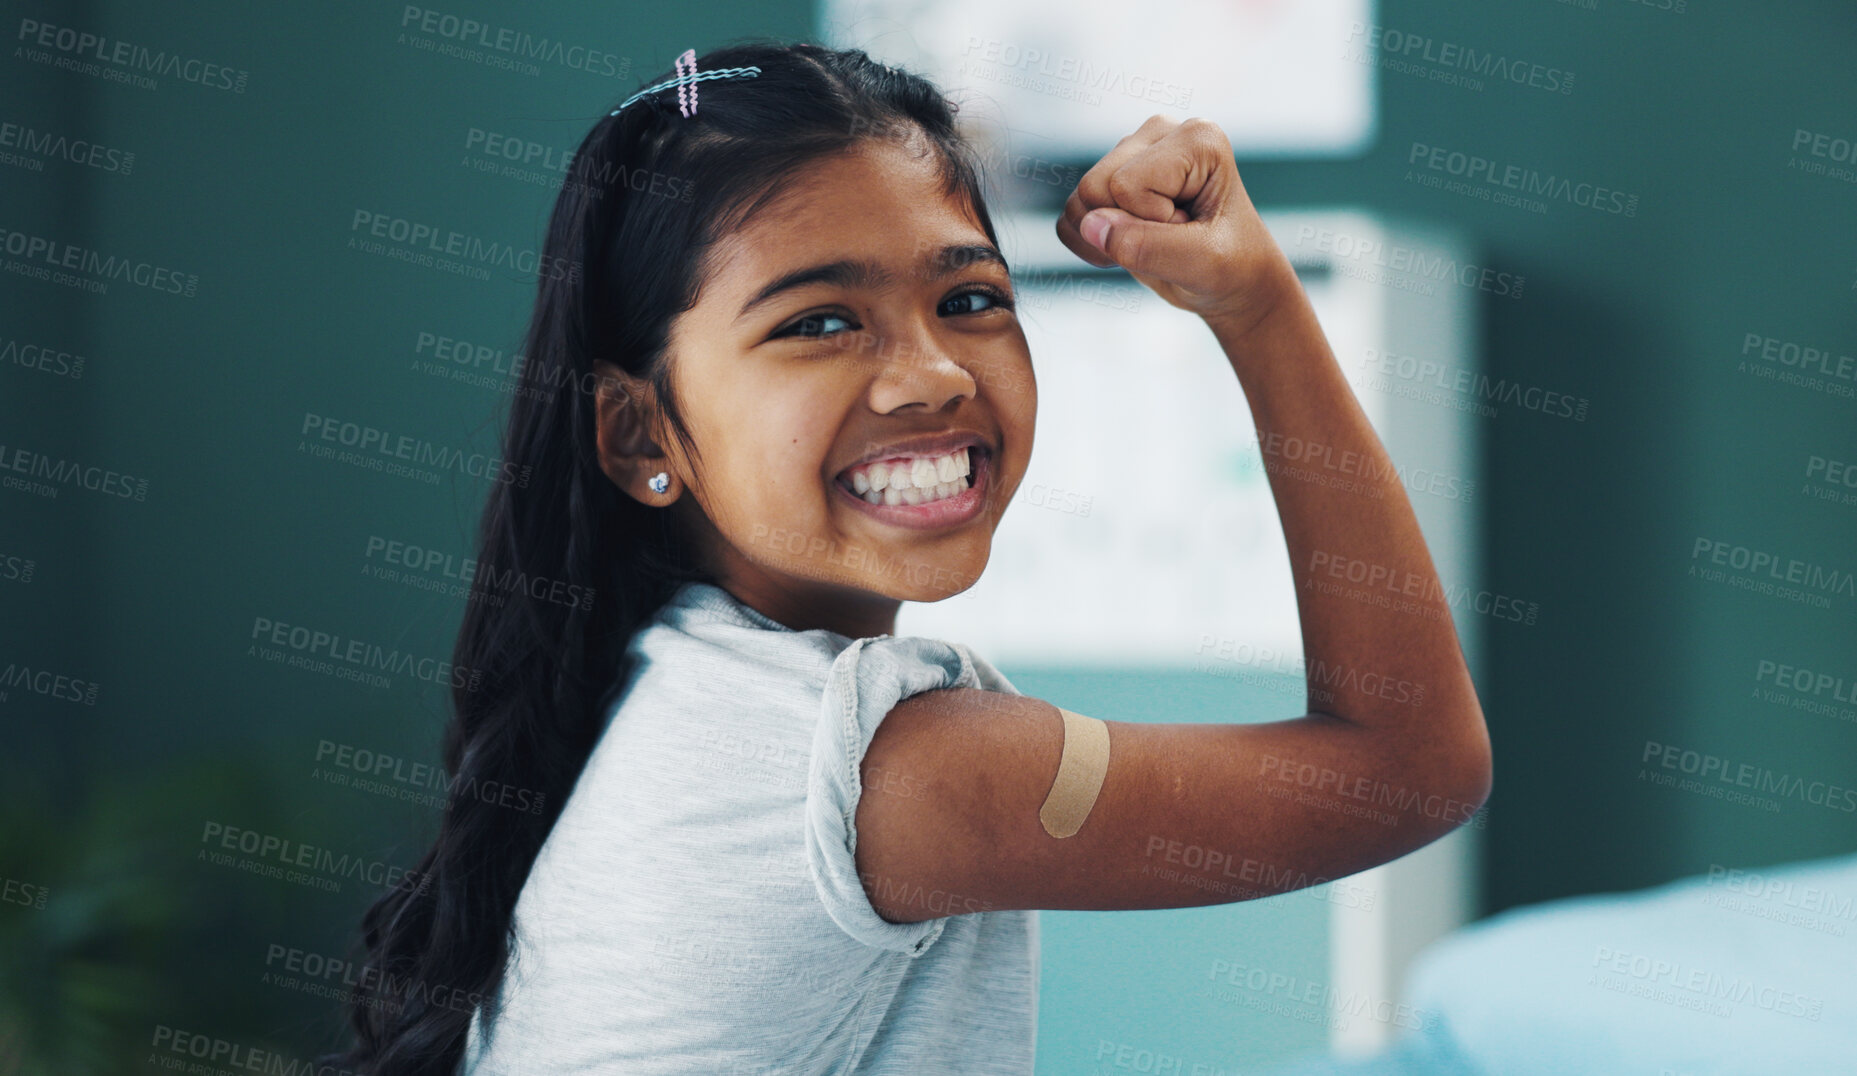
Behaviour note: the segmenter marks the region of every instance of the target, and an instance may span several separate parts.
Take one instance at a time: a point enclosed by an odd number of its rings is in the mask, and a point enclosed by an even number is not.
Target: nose
[[[871,407],[880,413],[889,413],[918,403],[931,412],[941,410],[951,401],[964,397],[972,398],[977,392],[977,381],[965,366],[934,340],[925,330],[893,343],[871,387]]]

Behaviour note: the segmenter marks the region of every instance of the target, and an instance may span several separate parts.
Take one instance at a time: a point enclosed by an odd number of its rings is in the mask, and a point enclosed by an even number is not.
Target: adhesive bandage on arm
[[[1103,721],[1058,708],[1063,720],[1063,742],[1061,760],[1057,775],[1039,814],[1040,822],[1048,834],[1055,838],[1066,838],[1076,833],[1090,814],[1106,775],[1110,744],[1107,726]]]

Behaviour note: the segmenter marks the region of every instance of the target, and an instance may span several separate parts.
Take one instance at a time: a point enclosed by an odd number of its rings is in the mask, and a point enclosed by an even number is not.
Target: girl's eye
[[[824,312],[804,316],[773,334],[773,338],[794,337],[806,339],[820,339],[833,333],[822,328],[825,322],[838,321],[850,324],[850,319],[832,312]],[[1010,310],[1016,307],[1014,300],[1001,290],[990,286],[975,286],[959,293],[943,303],[943,308],[961,299],[977,296],[987,299],[996,307]],[[984,313],[988,308],[982,307],[977,310],[955,310],[951,313]]]
[[[975,286],[950,298],[947,302],[953,302],[960,299],[975,296],[983,297],[993,303],[995,307],[1009,310],[1014,308],[1015,302],[1001,290],[990,286],[982,287]],[[973,312],[985,312],[983,307],[982,310]]]
[[[823,332],[809,331],[795,331],[807,327],[811,327],[827,321],[835,320],[849,323],[849,319],[834,313],[808,314],[773,334],[775,338],[794,336],[805,338],[818,338],[828,334]]]

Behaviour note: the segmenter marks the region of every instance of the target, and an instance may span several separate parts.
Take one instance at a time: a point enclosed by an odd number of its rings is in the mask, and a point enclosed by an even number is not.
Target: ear
[[[662,421],[650,382],[627,373],[609,361],[594,362],[597,451],[601,469],[620,489],[647,506],[667,507],[680,497],[683,486],[672,460],[663,451],[651,435]],[[662,493],[650,489],[649,480],[660,472],[667,476],[668,484]]]

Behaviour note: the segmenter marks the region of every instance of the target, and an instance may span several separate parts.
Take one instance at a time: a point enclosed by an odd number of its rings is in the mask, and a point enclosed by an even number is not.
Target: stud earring
[[[659,472],[648,481],[648,485],[653,492],[660,494],[665,493],[669,485],[668,475],[664,472]]]

